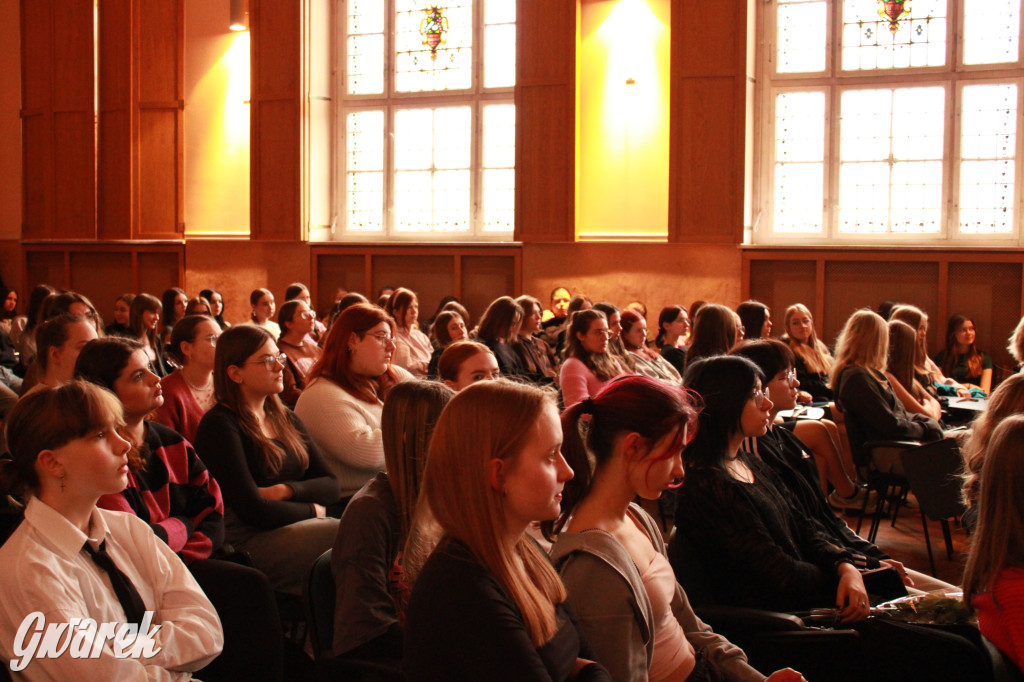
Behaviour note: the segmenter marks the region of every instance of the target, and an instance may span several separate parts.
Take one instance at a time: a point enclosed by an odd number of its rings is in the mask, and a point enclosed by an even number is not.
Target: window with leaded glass
[[[758,182],[753,240],[759,243],[824,243],[1021,244],[1021,192],[1015,167],[1022,156],[1018,131],[1023,64],[1021,52],[1021,0],[770,0],[759,18],[763,59],[759,60]]]
[[[515,177],[515,113],[513,93],[515,82],[516,3],[511,0],[450,0],[443,5],[417,0],[346,0],[342,5],[339,81],[339,218],[336,237],[366,239],[510,239],[513,233]]]

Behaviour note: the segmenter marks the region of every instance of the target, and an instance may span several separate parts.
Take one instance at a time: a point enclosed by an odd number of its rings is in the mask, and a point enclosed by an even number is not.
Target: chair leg
[[[932,576],[937,578],[937,573],[931,545],[927,518],[924,512],[922,510],[921,515],[922,525],[924,532]]]
[[[941,522],[948,560],[953,561],[953,548],[951,536],[951,530],[947,519],[942,519]]]
[[[868,503],[872,490],[877,490],[872,486],[868,485],[865,489],[865,493],[861,508],[861,512],[858,518],[856,530],[856,534],[860,534],[861,529]],[[876,492],[876,505],[878,501],[878,493]]]
[[[874,543],[879,530],[881,521],[885,513],[885,501],[888,499],[891,486],[887,482],[879,489],[875,512],[873,516],[872,523],[869,532],[868,541]]]
[[[894,489],[898,491],[894,495],[891,522],[891,527],[895,527],[896,520],[900,509],[906,499],[909,489],[907,486],[894,486]]]

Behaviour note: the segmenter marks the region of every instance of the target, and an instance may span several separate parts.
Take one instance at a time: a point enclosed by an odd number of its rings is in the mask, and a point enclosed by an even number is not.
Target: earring
[[[61,493],[63,493],[65,488],[65,476],[63,473],[60,478],[60,489]]]

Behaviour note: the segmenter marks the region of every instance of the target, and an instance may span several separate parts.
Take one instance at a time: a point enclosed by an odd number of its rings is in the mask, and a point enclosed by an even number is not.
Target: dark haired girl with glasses
[[[342,491],[302,422],[283,405],[277,395],[283,390],[283,369],[286,358],[268,331],[254,325],[236,325],[218,337],[214,365],[214,390],[218,402],[203,418],[196,433],[195,448],[221,486],[225,505],[225,541],[250,554],[254,565],[265,573],[276,591],[300,596],[313,561],[332,545],[339,521],[326,517],[326,507],[337,502]]]
[[[567,345],[567,357],[560,370],[560,386],[562,390],[564,406],[569,407],[590,396],[595,395],[611,378],[626,373],[619,362],[609,352],[609,341],[612,335],[605,314],[595,309],[588,309],[573,313],[566,333]]]

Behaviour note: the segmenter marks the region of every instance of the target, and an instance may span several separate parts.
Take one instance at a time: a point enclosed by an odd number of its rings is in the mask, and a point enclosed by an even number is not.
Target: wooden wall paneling
[[[436,252],[403,253],[381,254],[373,256],[373,280],[372,295],[366,295],[372,299],[383,285],[408,288],[417,293],[420,305],[420,318],[426,320],[432,315],[442,297],[452,294],[455,289],[453,258],[452,253]]]
[[[311,255],[314,269],[311,284],[315,286],[315,298],[319,311],[333,302],[336,291],[340,287],[348,291],[361,293],[372,301],[375,293],[365,290],[365,258],[358,254],[341,254],[326,252],[318,252],[314,250]]]
[[[491,301],[501,296],[518,296],[521,292],[515,283],[516,259],[512,256],[474,256],[462,256],[462,295],[456,294],[471,313],[476,324]]]
[[[131,239],[135,211],[134,175],[132,171],[134,152],[134,91],[132,78],[133,66],[133,0],[104,0],[99,6],[99,93],[97,168],[97,232],[100,239]]]
[[[996,380],[1003,380],[1017,364],[1006,350],[1007,341],[1020,318],[1019,307],[1015,303],[1024,297],[1022,286],[1023,264],[1019,262],[985,263],[950,262],[948,266],[948,315],[930,322],[938,334],[938,340],[932,349],[935,353],[943,348],[948,316],[959,313],[971,316],[976,326],[978,349],[990,353],[998,369],[995,373]]]
[[[175,286],[180,286],[184,281],[182,276],[184,251],[182,247],[176,247],[172,250],[164,250],[166,249],[147,251],[140,251],[138,255],[138,292],[148,292],[159,298],[165,289]]]
[[[802,303],[813,311],[817,308],[818,300],[816,294],[817,264],[814,260],[795,261],[749,261],[750,269],[749,297],[762,302],[770,308],[774,325],[773,335],[778,336],[784,332],[784,312],[787,307],[795,303]]]
[[[292,0],[250,0],[250,25],[252,64],[251,113],[251,226],[251,238],[259,240],[304,239],[303,208],[303,77],[303,15],[306,4]]]
[[[182,189],[183,157],[182,113],[183,103],[184,9],[183,0],[134,0],[134,35],[135,39],[134,88],[136,95],[136,126],[137,141],[134,154],[136,186],[135,197],[137,212],[132,238],[155,239],[181,238],[184,230],[182,219],[183,204]]]
[[[746,2],[713,3],[674,3],[671,18],[671,73],[670,104],[671,116],[669,172],[669,242],[741,243],[743,227],[746,93]],[[694,40],[694,27],[699,27],[700,40]]]
[[[517,84],[515,90],[516,118],[516,160],[515,237],[517,241],[540,241],[569,242],[575,239],[576,163],[576,59],[578,3],[565,0],[557,2],[539,2],[535,0],[517,0]]]
[[[96,238],[96,171],[95,90],[96,82],[94,49],[95,41],[95,25],[94,4],[92,0],[65,0],[54,5],[53,24],[53,87],[54,175],[54,226],[47,236],[52,238],[91,239]]]
[[[820,320],[824,320],[825,310],[825,290],[826,286],[825,273],[825,262],[824,258],[818,257],[815,261],[815,306],[809,307],[814,318]]]
[[[127,292],[134,292],[131,283],[133,253],[129,251],[69,251],[70,277],[70,289],[83,294],[90,299],[106,323],[111,322],[113,302],[116,297]]]
[[[373,288],[373,259],[371,253],[366,253],[364,256],[364,294],[371,302],[375,302],[376,296],[376,292]]]

